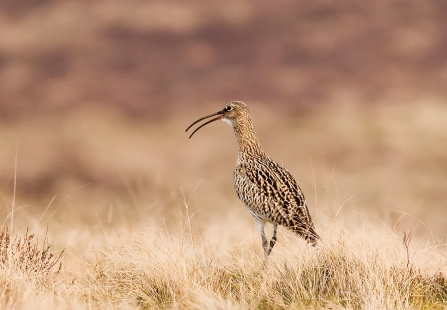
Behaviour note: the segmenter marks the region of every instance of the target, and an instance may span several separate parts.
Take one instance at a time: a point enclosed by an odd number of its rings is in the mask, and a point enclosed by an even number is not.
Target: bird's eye
[[[228,106],[225,108],[225,112],[226,110],[227,112],[232,110],[233,109],[232,106]]]

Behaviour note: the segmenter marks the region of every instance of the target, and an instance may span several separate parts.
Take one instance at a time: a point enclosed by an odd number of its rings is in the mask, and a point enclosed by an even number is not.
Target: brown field
[[[319,233],[323,236],[326,245],[317,253],[282,228],[267,270],[261,271],[262,256],[260,239],[250,215],[238,200],[232,187],[232,171],[237,151],[235,139],[227,125],[220,122],[203,129],[190,141],[184,131],[187,124],[204,113],[198,110],[160,123],[136,121],[114,115],[106,119],[85,111],[62,120],[58,117],[45,122],[29,121],[25,129],[21,126],[2,128],[2,141],[10,142],[9,157],[9,189],[5,189],[3,207],[6,223],[10,226],[14,172],[14,157],[17,152],[17,189],[13,227],[19,238],[27,226],[42,241],[46,231],[55,255],[64,249],[62,269],[57,276],[34,280],[34,276],[17,275],[5,264],[1,299],[12,308],[28,308],[32,300],[34,308],[180,308],[206,309],[261,308],[395,308],[402,309],[446,307],[446,253],[443,209],[446,196],[444,145],[447,139],[446,108],[441,105],[431,104],[422,106],[388,106],[326,110],[293,118],[256,105],[252,107],[253,118],[265,149],[295,175],[305,193]],[[21,179],[40,171],[58,171],[62,177],[54,184],[43,181],[54,193],[54,199],[45,197],[46,188],[23,189]],[[97,178],[83,184],[74,176],[68,178],[69,172],[92,173]],[[81,162],[65,166],[58,162],[66,150]],[[77,130],[48,133],[49,128],[65,127],[75,123]],[[403,233],[410,233],[412,237],[408,252],[402,242]],[[211,112],[222,106],[210,104]],[[105,184],[98,182],[103,178],[109,178]]]
[[[0,3],[0,191],[4,230],[0,238],[0,309],[438,309],[447,309],[447,256],[445,214],[447,203],[447,94],[445,90],[447,71],[445,4],[434,1],[403,3],[379,1],[375,6],[345,0],[334,6],[317,1],[298,3],[286,0],[276,7],[266,1],[231,1],[222,5],[200,1],[189,4],[173,1],[99,1],[77,2],[25,1],[26,5]],[[260,268],[263,260],[260,238],[252,218],[234,193],[232,175],[238,149],[231,128],[220,122],[209,125],[189,140],[184,130],[195,119],[218,110],[234,98],[247,103],[265,152],[292,172],[304,192],[317,229],[325,243],[317,252],[283,228],[266,268]]]

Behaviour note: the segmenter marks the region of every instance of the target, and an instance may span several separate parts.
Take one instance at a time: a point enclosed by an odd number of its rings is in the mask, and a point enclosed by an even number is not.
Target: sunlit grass
[[[292,172],[305,193],[318,233],[324,238],[324,246],[317,252],[285,229],[280,229],[277,243],[265,268],[259,236],[251,217],[235,194],[231,177],[237,150],[233,135],[224,124],[215,125],[192,141],[182,134],[191,117],[183,115],[167,123],[149,124],[116,116],[98,121],[100,114],[75,114],[49,120],[45,127],[40,120],[23,124],[3,124],[0,135],[13,146],[2,151],[3,174],[10,177],[4,183],[2,208],[9,231],[10,245],[3,247],[7,263],[2,263],[0,273],[0,309],[279,309],[443,309],[447,307],[447,262],[441,213],[445,195],[444,142],[447,130],[441,117],[446,109],[433,104],[422,111],[416,106],[408,107],[402,114],[400,107],[379,107],[374,110],[324,111],[298,119],[277,115],[255,108],[253,118],[263,145],[268,153]],[[283,117],[285,121],[272,132],[271,124]],[[17,136],[21,137],[17,152]]]
[[[447,307],[447,263],[443,245],[432,246],[420,236],[411,241],[411,232],[399,233],[370,222],[365,223],[357,230],[346,230],[342,221],[353,221],[354,215],[346,215],[341,222],[335,219],[318,220],[316,226],[324,240],[321,249],[316,250],[286,230],[280,230],[278,242],[264,267],[258,235],[251,235],[240,216],[230,214],[218,219],[212,218],[198,226],[189,205],[191,198],[182,197],[183,204],[177,211],[180,215],[178,223],[159,227],[147,218],[149,225],[140,225],[145,220],[125,217],[126,210],[116,211],[119,225],[108,227],[106,223],[107,213],[96,217],[96,228],[76,223],[78,233],[71,233],[72,228],[55,223],[51,237],[68,248],[64,255],[60,252],[50,253],[47,238],[42,246],[27,231],[23,238],[4,229],[3,240],[17,240],[1,242],[5,263],[12,257],[13,264],[3,263],[1,271],[4,286],[0,293],[0,302],[5,308],[66,309],[80,308],[157,309],[308,309],[441,309]],[[63,258],[63,269],[59,269]]]
[[[117,239],[113,247],[101,253],[89,281],[91,298],[98,304],[111,304],[116,306],[149,309],[180,308],[207,308],[211,300],[215,308],[270,309],[293,309],[331,307],[347,309],[417,309],[447,305],[447,278],[441,271],[433,272],[425,269],[413,260],[408,235],[401,240],[375,240],[359,234],[341,236],[336,240],[329,240],[321,250],[316,250],[294,241],[289,241],[271,257],[265,268],[262,267],[262,258],[250,253],[235,254],[239,251],[225,251],[206,241],[192,244],[166,236],[157,238],[135,235],[130,238]]]

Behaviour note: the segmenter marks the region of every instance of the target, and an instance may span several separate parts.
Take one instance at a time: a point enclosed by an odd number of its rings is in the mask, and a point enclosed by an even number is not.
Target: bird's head
[[[204,123],[195,129],[192,133],[189,138],[191,138],[194,134],[197,131],[201,128],[210,123],[217,120],[221,120],[227,123],[232,127],[234,127],[234,123],[239,119],[249,116],[248,106],[244,102],[240,101],[233,101],[226,105],[224,109],[215,113],[208,115],[197,120],[189,126],[186,130],[187,131],[194,125],[199,122],[203,120],[211,117],[216,116],[216,117]]]

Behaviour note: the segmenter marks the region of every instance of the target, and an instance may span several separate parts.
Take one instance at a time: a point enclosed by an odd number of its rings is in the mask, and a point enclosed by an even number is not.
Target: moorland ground
[[[447,52],[446,1],[408,1],[266,1],[113,1],[26,0],[0,2],[0,213],[5,225],[0,240],[0,309],[157,309],[266,309],[299,308],[364,309],[442,309],[446,307],[446,234],[444,217],[447,198],[447,125],[446,92]],[[237,149],[233,133],[225,124],[215,123],[188,140],[184,130],[194,119],[220,109],[232,99],[247,102],[263,147],[270,156],[291,171],[305,193],[317,230],[326,243],[318,253],[282,228],[267,268],[262,270],[262,247],[253,220],[233,191],[232,175]]]
[[[77,308],[180,308],[211,309],[317,308],[364,309],[368,308],[407,309],[446,307],[446,265],[442,202],[445,198],[445,160],[443,151],[446,138],[445,107],[439,104],[403,106],[384,105],[366,109],[336,107],[292,118],[257,105],[252,108],[253,119],[263,145],[268,153],[292,172],[305,193],[318,231],[325,241],[323,248],[317,252],[284,229],[280,230],[278,243],[265,270],[261,269],[262,257],[260,238],[250,215],[234,193],[231,176],[238,150],[233,134],[226,124],[215,123],[189,141],[184,131],[186,125],[203,112],[199,110],[158,123],[140,122],[115,114],[100,117],[90,111],[46,120],[27,120],[27,124],[4,124],[1,131],[2,139],[12,147],[3,152],[3,162],[9,162],[10,181],[3,191],[5,222],[13,236],[23,238],[26,229],[38,239],[40,250],[46,234],[51,251],[56,257],[64,249],[61,270],[56,274],[57,264],[48,272],[33,273],[10,262],[14,248],[3,247],[1,302],[7,308],[66,309]],[[83,183],[74,177],[49,185],[54,194],[50,196],[21,187],[21,179],[30,174],[52,169],[96,175],[97,181],[105,175],[109,180],[105,183],[94,181]],[[81,159],[65,167],[57,156],[67,158],[65,151]],[[12,224],[10,213],[13,201],[15,210]],[[13,200],[15,176],[17,191]]]

